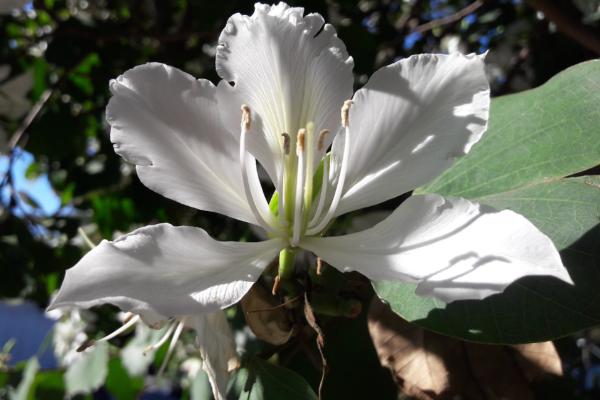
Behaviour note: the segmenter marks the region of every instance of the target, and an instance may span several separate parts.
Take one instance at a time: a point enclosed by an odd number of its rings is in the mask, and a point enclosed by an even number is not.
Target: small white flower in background
[[[378,70],[364,87],[353,95],[353,60],[331,26],[318,14],[303,15],[303,10],[281,3],[275,6],[256,4],[253,16],[232,15],[220,37],[216,57],[216,70],[223,80],[216,86],[167,65],[152,63],[133,68],[110,83],[113,97],[106,110],[116,153],[135,165],[139,178],[148,188],[190,207],[219,213],[262,227],[271,239],[253,243],[220,242],[200,228],[159,224],[141,228],[110,242],[105,240],[67,272],[63,285],[51,308],[66,306],[89,307],[107,302],[137,314],[150,323],[175,317],[175,337],[184,325],[197,327],[200,341],[206,333],[206,316],[239,301],[278,253],[283,261],[298,249],[310,251],[341,271],[357,270],[374,281],[393,280],[418,283],[417,292],[447,301],[481,298],[500,292],[513,281],[527,275],[548,275],[572,282],[551,241],[523,217],[511,211],[496,211],[468,200],[430,195],[412,196],[382,222],[361,232],[337,237],[321,237],[335,216],[390,200],[432,180],[450,166],[455,158],[467,153],[486,131],[489,105],[489,88],[481,55],[415,55]],[[271,212],[258,179],[257,161],[263,166],[277,190],[278,213]]]
[[[449,53],[450,54],[458,52],[463,54],[466,52],[466,48],[465,44],[461,41],[461,37],[457,35],[445,35],[442,39],[440,45],[441,50],[445,53]]]
[[[75,350],[89,340],[85,332],[86,322],[82,319],[81,310],[69,308],[64,308],[60,310],[56,309],[45,313],[50,318],[56,320],[53,330],[52,338],[54,354],[60,366],[64,367],[68,367],[77,359],[82,355]]]

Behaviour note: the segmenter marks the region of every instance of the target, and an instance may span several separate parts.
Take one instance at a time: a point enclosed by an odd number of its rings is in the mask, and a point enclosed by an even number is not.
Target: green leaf
[[[575,284],[571,286],[552,278],[532,277],[522,279],[509,286],[504,292],[481,301],[459,301],[447,304],[430,298],[421,298],[414,293],[415,285],[390,282],[373,284],[379,296],[390,303],[393,310],[408,320],[440,333],[473,341],[492,343],[516,343],[542,341],[559,337],[600,323],[600,304],[597,300],[597,289],[600,285],[600,247],[597,239],[600,233],[600,178],[596,176],[577,178],[561,178],[600,164],[600,112],[597,105],[600,100],[600,62],[593,61],[578,65],[562,72],[541,87],[522,93],[493,100],[488,132],[472,151],[436,180],[415,192],[463,197],[493,206],[498,209],[511,209],[525,216],[554,241]]]
[[[95,344],[92,348],[83,353],[81,358],[74,362],[68,369],[65,374],[65,382],[68,395],[83,394],[90,393],[100,387],[106,380],[108,373],[108,344],[105,342],[100,342]]]
[[[33,397],[29,395],[33,387],[32,385],[40,366],[38,361],[36,357],[32,357],[27,363],[20,383],[15,391],[9,391],[9,400],[26,400]]]
[[[108,376],[107,374],[105,385],[108,391],[115,396],[115,398],[122,400],[132,400],[138,398],[140,392],[143,390],[144,382],[143,378],[134,378],[130,376],[119,358],[113,358],[109,361],[108,368]]]
[[[433,182],[415,191],[419,193],[435,193],[473,199],[492,194],[512,190],[534,183],[567,176],[600,164],[600,61],[595,60],[579,64],[560,73],[540,87],[521,93],[497,98],[492,101],[489,127],[482,140],[474,146],[471,152]]]
[[[62,370],[46,370],[38,373],[33,384],[36,398],[47,400],[61,400],[65,398],[65,390]]]
[[[250,358],[244,362],[244,365],[231,377],[227,399],[260,400],[277,399],[296,400],[317,399],[317,396],[309,385],[303,378],[292,371],[272,364],[258,358]]]

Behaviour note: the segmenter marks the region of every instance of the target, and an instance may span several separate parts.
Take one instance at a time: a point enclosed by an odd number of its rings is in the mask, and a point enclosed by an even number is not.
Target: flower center
[[[281,133],[282,161],[283,168],[277,186],[281,193],[276,192],[274,198],[277,202],[278,220],[270,211],[259,183],[256,168],[256,160],[247,150],[247,136],[250,132],[252,122],[251,109],[246,105],[241,105],[242,112],[240,146],[240,160],[245,193],[250,202],[250,207],[258,223],[269,232],[274,235],[287,237],[292,247],[297,247],[303,236],[319,234],[325,229],[333,218],[342,195],[347,167],[350,140],[349,133],[349,111],[352,101],[346,100],[341,110],[341,120],[342,130],[338,134],[343,136],[343,155],[327,153],[327,140],[332,131],[323,128],[317,135],[314,122],[309,122],[293,137],[288,133]],[[332,194],[330,189],[334,189]]]

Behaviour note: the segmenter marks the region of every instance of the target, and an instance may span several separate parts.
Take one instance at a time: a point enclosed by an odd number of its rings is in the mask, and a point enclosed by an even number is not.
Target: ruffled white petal
[[[447,302],[462,299],[478,299],[503,291],[506,286],[523,276],[540,275],[553,276],[568,283],[572,282],[551,240],[525,218],[509,210],[496,211],[487,206],[456,198],[446,198],[436,195],[412,196],[395,210],[392,215],[372,228],[361,232],[344,236],[320,238],[304,238],[300,246],[313,252],[328,263],[344,272],[356,270],[374,281],[392,280],[418,283],[417,294],[433,296]]]
[[[424,54],[410,57],[378,70],[364,87],[355,94],[350,112],[350,126],[351,146],[344,195],[336,213],[337,215],[381,202],[410,191],[430,181],[450,166],[455,158],[465,154],[481,137],[487,126],[489,103],[489,86],[484,71],[483,56],[456,54],[449,55]]]
[[[75,266],[68,270],[59,292],[49,309],[66,306],[88,307],[105,303],[115,304],[123,310],[146,315],[160,315],[168,317],[189,314],[202,314],[230,306],[239,300],[259,277],[262,271],[274,258],[284,244],[278,239],[255,243],[220,242],[213,239],[202,229],[190,227],[175,227],[169,224],[160,224],[141,228],[114,241],[103,241],[80,260]]]
[[[129,162],[136,164],[139,178],[148,187],[164,196],[197,209],[216,212],[251,223],[257,223],[249,207],[242,185],[239,155],[239,139],[227,132],[220,119],[219,106],[216,99],[216,87],[207,80],[199,80],[175,68],[156,63],[151,63],[134,68],[112,81],[110,86],[113,94],[107,109],[107,119],[111,125],[111,138],[116,152]]]
[[[340,124],[339,111],[342,103],[352,95],[353,77],[352,73],[353,61],[347,54],[344,44],[336,35],[335,29],[318,14],[303,15],[303,8],[291,8],[283,3],[272,6],[257,3],[252,17],[236,14],[230,18],[220,36],[216,59],[216,70],[223,80],[219,85],[219,101],[223,106],[222,112],[230,127],[239,126],[240,104],[248,104],[255,114],[253,121],[253,134],[249,139],[249,150],[265,168],[276,185],[282,172],[282,133],[288,133],[292,138],[292,154],[294,154],[295,136],[299,128],[306,128],[308,122],[313,121],[317,133],[322,129],[330,129],[334,134]]]
[[[223,311],[216,311],[218,312],[200,316],[191,316],[187,318],[187,324],[194,328],[197,334],[196,343],[202,359],[202,369],[207,373],[212,389],[215,400],[225,400],[226,396],[228,380],[231,372],[240,367],[240,362],[236,350],[236,346],[231,329]]]

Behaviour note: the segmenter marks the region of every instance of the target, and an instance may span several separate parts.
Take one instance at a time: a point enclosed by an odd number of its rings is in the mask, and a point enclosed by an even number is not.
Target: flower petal
[[[213,394],[216,400],[225,400],[226,398],[228,380],[231,372],[240,367],[240,361],[236,351],[236,347],[232,332],[224,312],[218,310],[217,312],[199,316],[191,316],[187,318],[187,324],[191,326],[196,330],[197,336],[196,343],[202,358],[202,368],[207,374],[212,388]]]
[[[372,228],[361,232],[344,236],[320,238],[307,238],[299,245],[313,252],[328,263],[345,272],[355,269],[374,281],[395,280],[418,283],[417,294],[436,297],[447,302],[460,299],[482,298],[503,291],[506,286],[519,278],[530,275],[547,275],[556,277],[568,283],[572,282],[551,240],[525,218],[509,210],[496,211],[487,206],[457,198],[445,198],[437,195],[411,196],[392,215]]]
[[[265,168],[274,182],[280,177],[283,140],[280,135],[287,132],[292,138],[292,155],[298,129],[306,127],[309,121],[314,122],[317,134],[321,129],[328,129],[335,133],[340,124],[339,110],[343,102],[352,95],[353,77],[352,73],[353,61],[348,55],[344,44],[337,36],[334,28],[318,14],[303,15],[304,10],[280,3],[273,6],[258,3],[252,16],[236,14],[231,17],[219,38],[216,59],[216,69],[224,81],[219,84],[219,100],[224,105],[223,112],[232,129],[239,129],[239,110],[242,103],[248,104],[255,114],[256,125],[255,130],[262,133],[253,135],[249,142],[249,150]]]
[[[150,63],[131,69],[111,82],[112,97],[107,109],[107,119],[111,125],[111,138],[116,152],[129,162],[136,164],[139,178],[148,187],[164,196],[197,209],[216,212],[251,223],[257,223],[250,209],[243,189],[239,156],[239,141],[226,131],[220,119],[219,108],[216,98],[216,88],[209,81],[196,79],[180,70],[159,63]]]
[[[489,102],[489,85],[485,75],[483,56],[456,54],[449,55],[424,54],[410,57],[378,70],[364,87],[355,94],[350,112],[350,129],[351,145],[344,193],[336,215],[379,203],[407,192],[430,181],[450,166],[455,158],[467,153],[487,129]]]
[[[262,271],[274,258],[284,244],[278,239],[255,243],[220,242],[213,239],[202,229],[190,227],[175,227],[169,224],[159,224],[138,229],[111,242],[103,241],[80,260],[78,264],[68,270],[60,290],[50,308],[68,306],[89,307],[105,303],[115,304],[125,311],[159,314],[168,317],[179,315],[207,313],[230,306],[239,300],[259,277]]]

